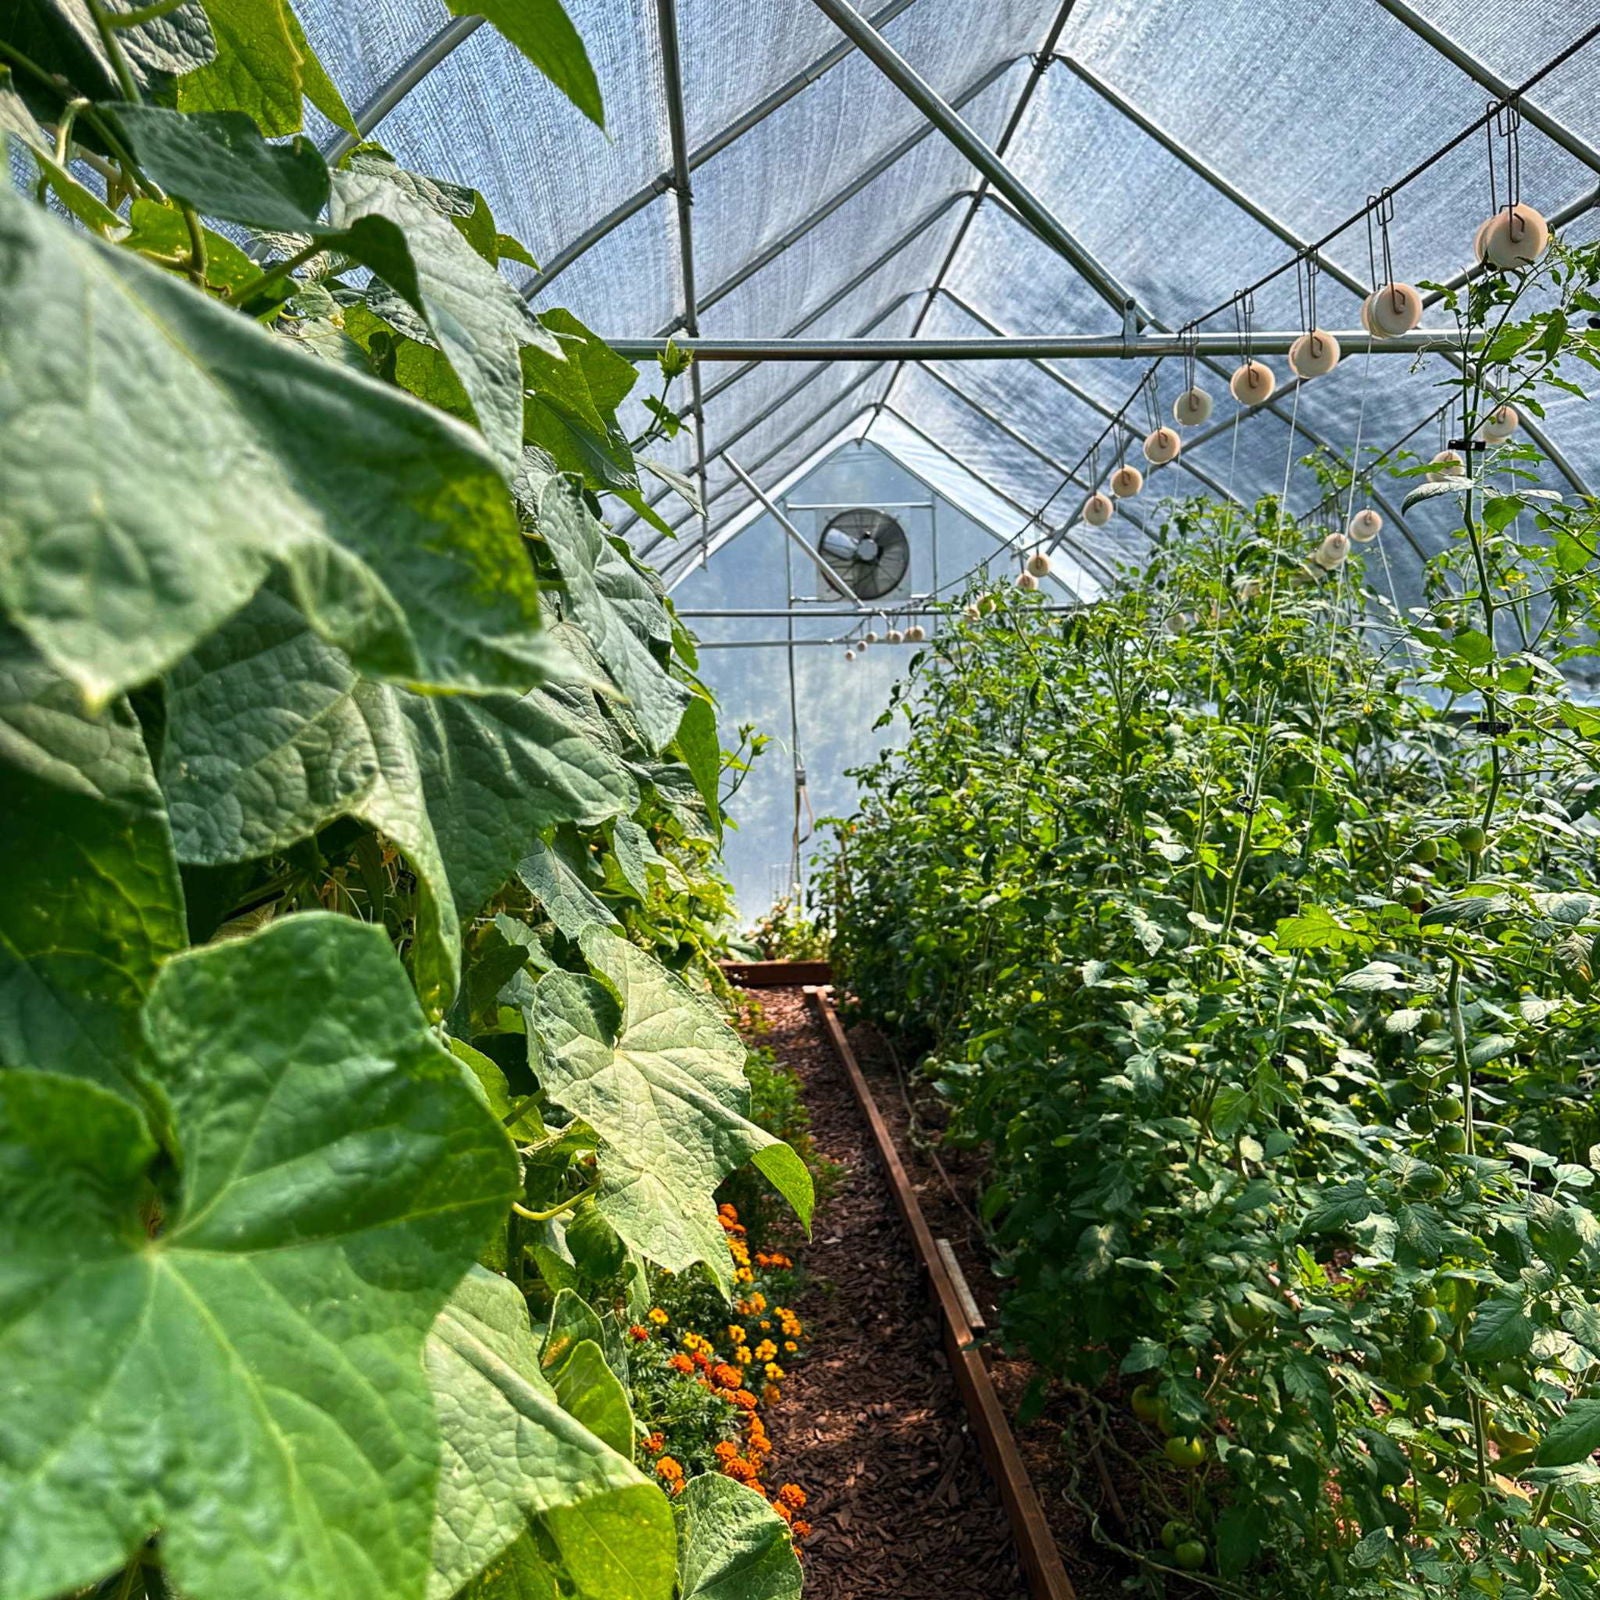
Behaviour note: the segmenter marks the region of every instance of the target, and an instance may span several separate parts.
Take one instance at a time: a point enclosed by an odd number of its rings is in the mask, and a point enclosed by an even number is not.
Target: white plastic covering
[[[1076,0],[1031,99],[1005,155],[1010,167],[1161,325],[1181,326],[1295,253],[1280,234],[1309,240],[1340,221],[1481,113],[1490,91],[1394,13],[1411,11],[1505,83],[1522,81],[1600,19],[1600,0],[1394,0]],[[809,0],[677,0],[688,146],[721,145],[693,170],[693,247],[702,334],[733,337],[1109,332],[1120,316],[999,201],[973,202],[979,175]],[[407,163],[481,188],[502,223],[548,262],[633,196],[648,196],[534,297],[534,305],[566,304],[608,336],[646,336],[672,329],[685,312],[656,0],[568,0],[606,97],[607,134],[598,133],[488,27],[469,33],[370,131]],[[719,459],[726,448],[763,483],[774,483],[863,419],[887,450],[937,451],[993,502],[1025,507],[1053,532],[1070,522],[1084,491],[1061,483],[1141,376],[1129,361],[1060,365],[705,365],[711,540],[752,501]],[[1390,445],[1441,402],[1442,360],[1360,359],[1194,447],[1150,486],[1141,514],[1162,494],[1225,489],[1247,497],[1289,481],[1292,506],[1316,500],[1315,480],[1295,462],[1319,437],[1335,449]],[[992,147],[1014,113],[1063,0],[857,0],[896,48]],[[365,104],[452,20],[438,0],[302,0],[309,33],[354,106]],[[1396,197],[1395,268],[1403,278],[1441,280],[1467,265],[1471,235],[1490,205],[1481,133]],[[1522,131],[1522,195],[1550,215],[1595,192],[1600,136],[1600,46],[1559,67],[1529,99],[1570,134],[1576,154],[1526,122]],[[1600,418],[1577,403],[1559,403],[1547,423],[1572,478],[1599,477]],[[1384,538],[1406,592],[1443,513],[1421,508]],[[1301,316],[1292,270],[1256,296],[1257,327],[1296,328]],[[1369,278],[1366,231],[1358,226],[1327,247],[1325,259],[1363,283]],[[1318,298],[1322,325],[1356,325],[1356,297],[1325,273]],[[1122,515],[1092,537],[1107,562],[1138,555],[1141,532]],[[1170,149],[1180,148],[1278,223],[1278,235]],[[659,510],[699,545],[704,531],[665,487]],[[1236,415],[1221,371],[1201,371],[1222,423]],[[694,465],[689,432],[659,454],[680,470]],[[1163,409],[1181,385],[1178,362],[1159,377]],[[668,550],[642,522],[627,531],[662,559]],[[1594,237],[1593,209],[1568,224],[1570,237]],[[1167,145],[1122,112],[1117,97],[1155,124]]]
[[[1142,319],[1171,328],[1212,311],[1391,184],[1482,113],[1496,83],[1520,84],[1600,21],[1600,0],[854,0],[900,53],[993,149],[1027,98],[1004,159],[1069,232],[1137,299]],[[1328,376],[1287,392],[1287,363],[1272,357],[1280,391],[1272,406],[1242,414],[1227,394],[1228,361],[1198,372],[1217,403],[1212,422],[1103,529],[1074,524],[1083,497],[1137,448],[1146,420],[1084,457],[1144,371],[1132,361],[703,364],[709,524],[663,485],[651,497],[680,535],[676,545],[631,514],[617,523],[699,605],[715,594],[771,596],[784,541],[725,463],[724,451],[776,495],[863,435],[982,530],[978,552],[1060,536],[1056,570],[1075,593],[1092,597],[1117,561],[1136,560],[1163,496],[1201,491],[1248,498],[1287,486],[1291,510],[1306,511],[1322,494],[1302,459],[1319,443],[1339,452],[1390,448],[1444,403],[1444,359],[1355,355]],[[676,0],[683,101],[693,173],[692,240],[701,333],[715,337],[1118,333],[1123,320],[1076,271],[993,197],[975,200],[980,175],[810,0]],[[602,84],[608,131],[601,135],[488,27],[470,31],[369,131],[406,163],[481,188],[501,223],[559,271],[532,304],[568,306],[606,336],[657,336],[682,326],[684,295],[657,0],[567,0]],[[1600,43],[1562,64],[1528,98],[1563,137],[1521,127],[1522,197],[1584,241],[1600,229]],[[354,107],[366,105],[452,22],[440,0],[296,0],[313,41]],[[1391,248],[1398,277],[1439,282],[1468,266],[1472,234],[1491,206],[1482,131],[1396,196]],[[1421,557],[1448,535],[1450,510],[1424,504],[1402,519],[1384,486],[1374,574],[1403,607],[1417,600]],[[1543,425],[1560,458],[1546,478],[1557,489],[1600,484],[1600,410],[1560,397]],[[1337,280],[1370,281],[1366,228],[1358,224],[1325,248],[1318,309],[1323,326],[1356,326],[1358,297]],[[1295,330],[1302,314],[1292,269],[1257,293],[1255,326]],[[714,678],[737,689],[761,651],[722,651]],[[1155,386],[1162,421],[1183,382],[1181,362],[1166,362]],[[695,467],[693,431],[654,452],[682,472]],[[749,622],[742,637],[776,638],[781,623]],[[1437,450],[1441,425],[1427,422],[1414,446]],[[1065,10],[1053,61],[1036,58]],[[809,649],[807,673],[826,679],[825,652]],[[1457,49],[1458,61],[1423,36],[1432,27]],[[853,676],[856,699],[884,666]],[[1227,310],[1208,329],[1234,330]]]

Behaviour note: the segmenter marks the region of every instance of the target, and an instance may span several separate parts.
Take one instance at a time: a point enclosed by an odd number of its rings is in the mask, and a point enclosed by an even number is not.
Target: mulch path
[[[848,1169],[839,1191],[816,1218],[813,1241],[802,1250],[809,1286],[795,1307],[806,1324],[810,1356],[793,1368],[779,1403],[764,1412],[782,1477],[801,1483],[811,1497],[804,1514],[814,1530],[805,1547],[806,1600],[1027,1600],[1003,1508],[976,1447],[943,1350],[939,1327],[871,1140],[841,1067],[798,988],[752,991],[771,1030],[760,1039],[800,1076],[819,1150]]]

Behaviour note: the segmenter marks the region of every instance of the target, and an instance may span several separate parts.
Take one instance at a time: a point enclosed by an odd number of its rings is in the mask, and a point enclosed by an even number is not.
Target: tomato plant
[[[1150,1586],[1175,1564],[1230,1593],[1300,1597],[1590,1594],[1600,1574],[1595,1452],[1600,1446],[1600,1225],[1594,1209],[1600,1021],[1592,996],[1600,891],[1591,795],[1599,720],[1572,681],[1595,650],[1600,512],[1537,489],[1529,446],[1499,439],[1445,482],[1403,459],[1394,468],[1411,501],[1456,510],[1456,533],[1427,568],[1425,605],[1398,616],[1359,548],[1338,562],[1271,497],[1247,508],[1196,500],[1170,507],[1148,558],[1103,600],[1057,619],[1020,594],[969,595],[895,695],[907,742],[860,773],[861,808],[837,826],[830,890],[834,956],[866,1012],[927,1047],[926,1072],[952,1104],[951,1134],[987,1150],[991,1181],[980,1208],[1007,1290],[1001,1335],[1059,1381],[1091,1388],[1127,1377],[1147,1445],[1144,1550],[1127,1549]],[[1600,252],[1559,247],[1536,273],[1487,276],[1447,302],[1459,318],[1464,370],[1446,396],[1465,437],[1507,402],[1530,415],[1600,360]],[[1374,468],[1330,468],[1336,492]]]
[[[197,1600],[416,1600],[532,1594],[661,1597],[716,1589],[733,1560],[758,1560],[760,1596],[798,1593],[791,1515],[720,1473],[665,1495],[628,1400],[624,1329],[649,1306],[653,1272],[727,1294],[738,1272],[716,1204],[718,1183],[748,1161],[805,1218],[812,1184],[802,1160],[752,1117],[744,1046],[707,994],[730,902],[717,868],[723,770],[714,707],[662,588],[603,522],[605,496],[641,508],[639,453],[677,420],[658,399],[651,435],[627,438],[616,415],[637,374],[569,314],[530,314],[499,265],[531,259],[474,191],[405,169],[368,141],[331,168],[299,130],[303,100],[356,131],[285,0],[55,1],[12,8],[0,24],[0,136],[27,189],[0,191],[0,779],[9,867],[0,920],[0,1597],[185,1595]],[[587,57],[558,5],[482,7],[594,119],[602,113]]]

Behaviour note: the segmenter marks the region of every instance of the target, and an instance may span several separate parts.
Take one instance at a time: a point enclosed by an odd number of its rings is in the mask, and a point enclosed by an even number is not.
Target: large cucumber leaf
[[[473,915],[508,878],[538,831],[562,822],[594,823],[634,807],[637,791],[621,762],[593,743],[560,703],[541,692],[426,697],[361,678],[346,655],[319,639],[276,581],[168,675],[167,727],[161,768],[180,859],[199,866],[249,860],[290,846],[346,814],[384,832],[407,856],[422,887],[417,984],[430,1011],[447,1006],[456,984],[461,919]]]
[[[688,1481],[683,1497],[684,1526],[680,1552],[680,1600],[801,1600],[802,1570],[786,1526],[759,1493],[720,1474],[705,1474]]]
[[[0,814],[5,818],[6,887],[0,898],[0,1066],[28,1064],[55,1072],[92,1077],[108,1087],[130,1090],[140,1054],[139,1008],[162,960],[187,944],[182,890],[164,803],[136,717],[120,699],[98,715],[87,714],[75,689],[36,656],[18,634],[0,625]]]
[[[81,235],[13,193],[0,192],[0,474],[7,500],[0,526],[0,608],[96,704],[168,668],[254,594],[275,558],[290,570],[297,600],[319,631],[373,673],[442,685],[526,688],[538,680],[537,588],[505,481],[476,434],[388,386],[309,356],[134,256]]]
[[[446,0],[450,11],[458,16],[482,14],[583,113],[598,126],[605,126],[601,93],[582,38],[558,0]]]
[[[436,1322],[427,1348],[428,1367],[446,1452],[433,1538],[432,1600],[446,1600],[481,1571],[499,1569],[491,1582],[503,1584],[519,1572],[529,1585],[561,1565],[568,1549],[582,1556],[594,1527],[608,1530],[607,1566],[621,1567],[625,1582],[614,1594],[670,1600],[676,1545],[672,1515],[663,1495],[616,1445],[626,1445],[633,1423],[620,1387],[591,1342],[585,1340],[569,1352],[553,1386],[544,1374],[522,1294],[504,1279],[474,1268]],[[594,1419],[621,1433],[608,1444],[589,1425]],[[602,1406],[598,1418],[586,1416],[575,1402]]]
[[[439,1434],[421,1355],[434,1319],[517,1190],[514,1149],[425,1025],[402,967],[379,929],[318,912],[286,919],[253,936],[175,957],[163,968],[145,1008],[152,1080],[170,1109],[175,1159],[163,1166],[134,1106],[90,1084],[42,1072],[0,1073],[0,1415],[0,1593],[7,1600],[45,1600],[113,1570],[157,1527],[172,1582],[194,1600],[422,1600],[439,1475]]]
[[[287,0],[198,0],[209,20],[217,49],[214,60],[178,79],[177,103],[184,112],[237,111],[248,114],[264,133],[275,136],[296,133],[303,126],[304,59],[298,27]]]
[[[794,1151],[749,1120],[750,1090],[744,1072],[745,1046],[718,1014],[647,953],[598,926],[583,932],[582,948],[595,978],[556,970],[539,979],[526,1020],[543,1049],[536,1069],[553,1098],[600,1136],[598,1207],[624,1241],[675,1272],[703,1260],[726,1290],[730,1285],[729,1253],[712,1198],[723,1177],[751,1159],[808,1225],[813,1196],[810,1175]]]
[[[694,695],[688,686],[673,678],[645,642],[655,636],[651,608],[658,614],[665,638],[670,638],[670,620],[660,599],[608,543],[602,526],[585,505],[581,492],[569,478],[553,477],[545,484],[538,501],[538,527],[556,560],[576,620],[591,637],[600,656],[626,696],[652,752],[659,752],[674,736]]]

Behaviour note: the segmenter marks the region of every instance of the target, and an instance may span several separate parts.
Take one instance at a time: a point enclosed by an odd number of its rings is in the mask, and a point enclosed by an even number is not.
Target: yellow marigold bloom
[[[768,1361],[765,1365],[764,1370],[766,1378],[773,1384],[781,1382],[785,1376],[784,1369],[774,1361]]]
[[[798,1353],[798,1344],[791,1339],[784,1342],[783,1349],[785,1353],[792,1355]]]
[[[663,1309],[659,1307],[654,1307],[648,1313],[648,1320],[658,1326],[665,1326],[670,1320],[669,1314]]]
[[[747,1284],[753,1281],[753,1274],[748,1267],[740,1267],[735,1270],[734,1277],[735,1281],[742,1284]]]
[[[777,1353],[777,1346],[769,1339],[761,1341],[756,1347],[754,1354],[756,1360],[763,1363],[772,1361]]]
[[[764,1387],[762,1397],[763,1403],[770,1405],[776,1403],[780,1396],[779,1387],[775,1384],[769,1384]]]
[[[741,1345],[734,1352],[735,1360],[742,1365],[749,1365],[754,1358],[749,1346]]]
[[[767,1303],[764,1296],[760,1292],[756,1292],[749,1297],[748,1303],[752,1309],[752,1314],[758,1315],[767,1309]]]
[[[730,1324],[727,1328],[728,1339],[736,1346],[744,1344],[747,1340],[746,1330],[742,1325]]]

